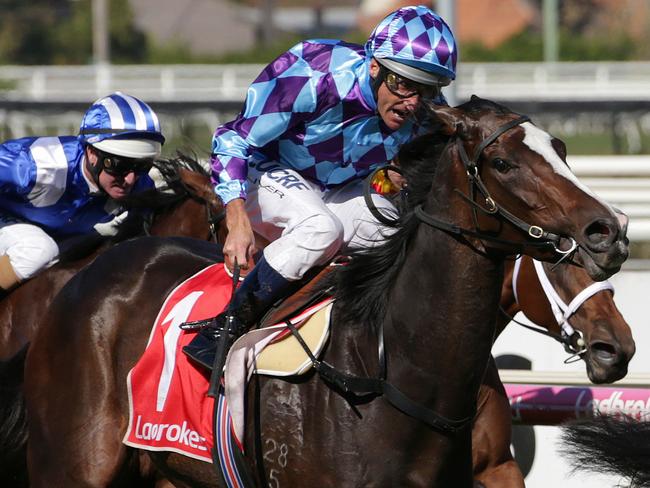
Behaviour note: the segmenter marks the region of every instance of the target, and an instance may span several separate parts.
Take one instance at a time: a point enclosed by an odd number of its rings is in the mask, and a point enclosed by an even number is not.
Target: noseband
[[[425,223],[432,226],[455,234],[468,235],[479,239],[512,246],[524,246],[544,248],[550,247],[559,257],[558,263],[570,258],[577,249],[577,243],[573,238],[568,237],[571,243],[568,250],[563,250],[559,247],[562,236],[545,230],[541,226],[529,224],[511,213],[497,203],[480,177],[478,161],[483,151],[499,137],[506,132],[530,120],[528,116],[521,116],[502,125],[480,143],[476,148],[470,160],[460,138],[456,138],[456,144],[468,178],[468,196],[459,191],[455,190],[464,200],[472,206],[475,230],[466,229],[440,221],[431,215],[425,212],[421,204],[414,209],[416,216]],[[491,215],[498,216],[531,237],[534,241],[523,244],[513,241],[498,238],[480,231],[478,223],[478,211]],[[486,206],[484,207],[476,203],[473,198],[477,191],[483,196]]]
[[[541,262],[533,259],[534,265],[538,280],[545,294],[556,321],[561,331],[560,335],[548,331],[543,327],[531,321],[531,325],[518,321],[511,317],[501,308],[501,312],[517,324],[534,331],[549,336],[563,344],[565,351],[572,355],[564,361],[570,363],[580,359],[588,351],[581,332],[575,329],[569,322],[570,317],[590,298],[601,291],[609,290],[614,294],[614,288],[610,281],[594,282],[578,293],[567,305],[559,295],[552,284]],[[517,284],[521,263],[521,255],[515,262],[513,271],[512,286],[515,302],[519,303],[517,291]]]

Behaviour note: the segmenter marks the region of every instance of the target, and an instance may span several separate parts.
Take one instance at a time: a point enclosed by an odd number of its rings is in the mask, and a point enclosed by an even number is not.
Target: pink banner
[[[555,425],[571,419],[590,417],[596,413],[614,415],[620,415],[625,414],[637,419],[647,418],[650,411],[650,390],[642,388],[625,388],[589,386],[590,387],[515,384],[506,384],[505,386],[511,407],[513,423],[531,425]]]

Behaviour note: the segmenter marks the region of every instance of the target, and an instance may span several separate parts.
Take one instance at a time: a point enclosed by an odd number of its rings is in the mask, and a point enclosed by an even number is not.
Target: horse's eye
[[[504,160],[500,158],[495,158],[492,162],[493,167],[498,171],[501,173],[507,173],[512,167]]]

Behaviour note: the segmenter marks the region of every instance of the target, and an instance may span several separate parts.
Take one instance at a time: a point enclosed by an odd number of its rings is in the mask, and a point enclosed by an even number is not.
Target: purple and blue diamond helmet
[[[115,92],[94,102],[84,115],[80,126],[79,137],[81,141],[107,153],[128,158],[144,159],[157,158],[160,154],[162,145],[165,139],[161,132],[159,120],[156,114],[149,105],[135,97],[119,92]]]
[[[456,76],[456,65],[458,54],[455,38],[449,27],[442,18],[424,6],[410,6],[399,9],[385,17],[372,32],[365,46],[367,55],[376,59],[381,65],[406,78],[420,83],[429,84],[448,85]]]

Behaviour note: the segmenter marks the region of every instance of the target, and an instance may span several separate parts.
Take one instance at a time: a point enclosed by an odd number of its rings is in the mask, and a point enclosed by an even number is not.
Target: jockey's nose
[[[419,94],[414,94],[414,95],[404,100],[404,104],[407,111],[412,112],[413,112],[417,109],[420,99],[420,98]]]
[[[123,181],[127,184],[134,184],[136,179],[137,179],[137,175],[134,171],[130,171],[123,176]]]

